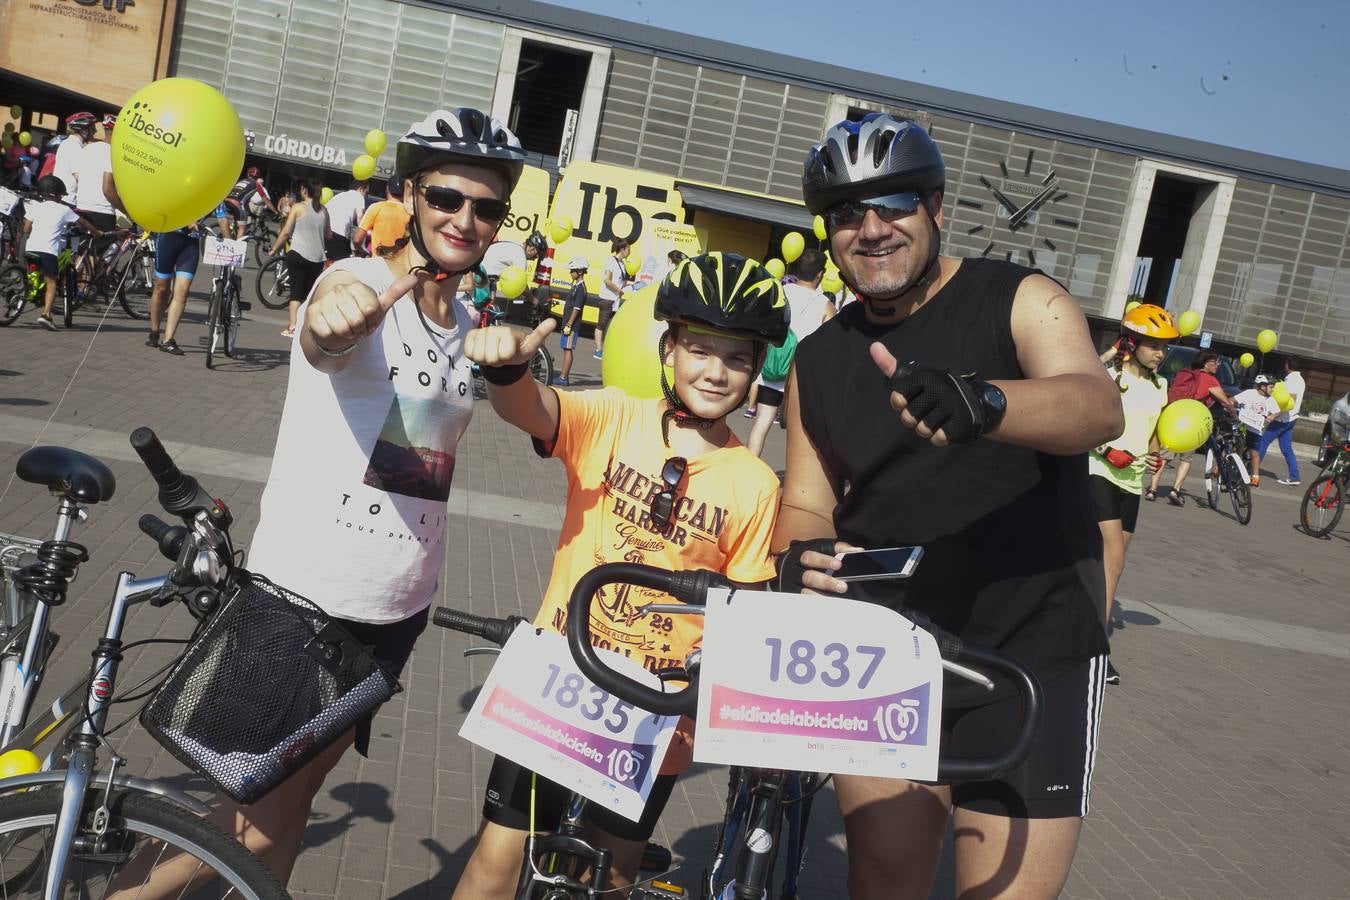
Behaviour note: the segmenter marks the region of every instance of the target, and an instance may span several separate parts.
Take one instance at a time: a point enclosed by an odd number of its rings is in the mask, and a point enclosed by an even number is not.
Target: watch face
[[[967,193],[955,199],[958,207],[988,213],[985,221],[965,228],[966,234],[986,241],[979,255],[986,257],[1002,257],[1011,261],[1025,253],[1025,261],[1033,267],[1046,267],[1037,255],[1054,257],[1060,251],[1054,236],[1063,236],[1063,230],[1078,230],[1079,220],[1066,214],[1070,193],[1061,186],[1059,176],[1055,169],[1038,158],[1038,150],[1030,149],[1023,160],[1000,159],[999,168],[1002,178],[979,176],[976,183],[962,186]]]

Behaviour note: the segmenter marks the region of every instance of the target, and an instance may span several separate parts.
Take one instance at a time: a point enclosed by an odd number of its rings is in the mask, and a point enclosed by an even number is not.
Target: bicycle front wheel
[[[1227,484],[1236,519],[1241,525],[1248,525],[1252,516],[1252,501],[1250,487],[1243,477],[1242,468],[1235,456],[1226,456],[1223,462],[1223,476]]]
[[[28,290],[27,275],[25,268],[16,264],[9,264],[0,269],[0,326],[6,326],[17,320],[23,311]]]
[[[225,300],[221,314],[221,322],[224,354],[229,358],[234,359],[237,343],[237,336],[241,314],[238,293],[231,287],[226,290]]]
[[[93,828],[94,812],[103,801],[103,791],[90,791],[78,834],[87,845],[71,852],[62,887],[65,897],[144,896],[236,897],[257,900],[286,900],[289,895],[271,872],[233,838],[184,808],[151,796],[122,791],[108,797],[109,822],[98,847],[87,846],[97,840]],[[0,796],[0,884],[6,898],[36,898],[41,896],[61,801],[61,791],[56,787]]]
[[[554,372],[553,360],[547,349],[541,345],[536,351],[529,364],[531,375],[538,383],[546,386],[550,384],[553,378]]]
[[[148,255],[137,251],[128,264],[128,268],[118,296],[119,302],[126,313],[131,319],[143,320],[149,318],[149,301],[154,287],[153,264],[153,254]]]
[[[283,257],[278,256],[266,262],[259,271],[255,281],[256,294],[261,303],[268,308],[277,310],[286,309],[289,301],[289,273]]]
[[[1328,473],[1320,476],[1309,486],[1303,498],[1300,510],[1300,522],[1305,532],[1315,537],[1324,537],[1336,528],[1343,513],[1344,501],[1344,484],[1338,476]]]
[[[221,344],[222,338],[222,294],[218,287],[210,294],[207,322],[206,368],[213,368],[215,355]]]

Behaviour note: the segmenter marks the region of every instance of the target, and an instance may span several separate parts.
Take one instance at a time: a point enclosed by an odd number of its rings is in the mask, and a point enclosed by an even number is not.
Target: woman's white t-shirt
[[[433,599],[444,556],[443,537],[449,491],[458,444],[471,418],[473,402],[470,363],[462,357],[462,341],[475,322],[458,302],[450,304],[456,327],[447,333],[421,317],[411,294],[396,302],[376,330],[358,344],[345,368],[332,376],[313,369],[296,339],[292,345],[288,388],[270,475],[262,496],[260,521],[249,551],[248,568],[311,600],[331,615],[374,624],[401,621],[425,609]],[[379,294],[395,279],[384,259],[348,259],[336,263],[323,274],[346,270]]]

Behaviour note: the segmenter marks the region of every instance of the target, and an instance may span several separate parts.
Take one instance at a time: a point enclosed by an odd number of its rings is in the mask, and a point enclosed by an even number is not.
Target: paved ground
[[[1182,509],[1147,503],[1121,590],[1124,626],[1113,641],[1124,684],[1109,689],[1092,808],[1066,896],[1214,898],[1346,896],[1350,875],[1350,778],[1345,777],[1350,713],[1350,627],[1343,616],[1350,529],[1318,542],[1296,530],[1298,493],[1267,478],[1257,497],[1254,523],[1245,528],[1193,499]],[[241,332],[242,357],[216,371],[206,371],[198,344],[205,305],[198,296],[179,335],[189,354],[178,359],[143,347],[144,326],[113,312],[96,334],[94,314],[81,314],[71,334],[39,331],[31,313],[0,334],[0,473],[11,472],[18,455],[34,442],[72,445],[108,461],[118,477],[118,492],[77,534],[94,555],[56,619],[62,642],[48,688],[83,675],[116,570],[162,568],[134,521],[154,507],[153,486],[125,440],[134,426],[152,424],[187,469],[232,506],[241,542],[252,533],[285,389],[288,357],[283,314],[256,308]],[[445,897],[458,879],[476,825],[488,758],[455,734],[488,663],[462,660],[463,637],[432,630],[422,639],[404,680],[406,690],[379,715],[371,760],[350,755],[321,794],[291,886],[298,898]],[[527,442],[481,404],[463,445],[451,502],[442,603],[492,614],[534,611],[551,562],[565,486],[558,465],[536,459]],[[690,884],[702,867],[719,810],[724,771],[706,766],[680,782],[658,834],[685,863],[676,878]],[[843,838],[830,798],[818,805],[803,897],[842,897]],[[49,535],[54,506],[38,488],[0,476],[0,531]],[[118,745],[134,769],[201,786],[134,726],[118,733]],[[185,611],[140,608],[132,618],[131,636],[186,635],[191,627]],[[132,660],[130,673],[149,673],[169,659],[170,651],[151,645]],[[783,436],[775,429],[765,457],[780,468]],[[597,381],[588,353],[578,360],[579,381]],[[1283,461],[1269,459],[1266,476],[1284,475]],[[949,872],[933,896],[952,895]]]

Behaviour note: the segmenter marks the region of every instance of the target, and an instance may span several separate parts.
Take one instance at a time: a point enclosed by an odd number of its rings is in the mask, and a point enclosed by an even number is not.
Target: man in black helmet
[[[803,182],[807,208],[825,219],[833,259],[858,299],[799,347],[787,393],[788,448],[783,503],[774,537],[785,584],[920,611],[947,631],[1013,655],[1035,671],[1047,696],[1044,723],[1028,761],[999,781],[937,786],[884,778],[842,777],[835,781],[849,845],[849,895],[856,899],[928,896],[949,816],[955,815],[957,893],[978,889],[1024,897],[1054,897],[1065,883],[1087,805],[1108,648],[1099,615],[1104,589],[1100,538],[1089,497],[1086,451],[1119,436],[1124,423],[1118,393],[1096,357],[1082,312],[1064,287],[1039,272],[1002,261],[942,257],[939,252],[945,170],[940,150],[920,125],[879,114],[834,126],[808,154]],[[950,680],[945,689],[941,745],[943,758],[979,757],[1008,746],[1020,719],[1020,704],[1006,688],[990,694]],[[849,545],[870,549],[923,544],[925,560],[907,581],[840,582],[829,574],[839,566],[833,554]]]

